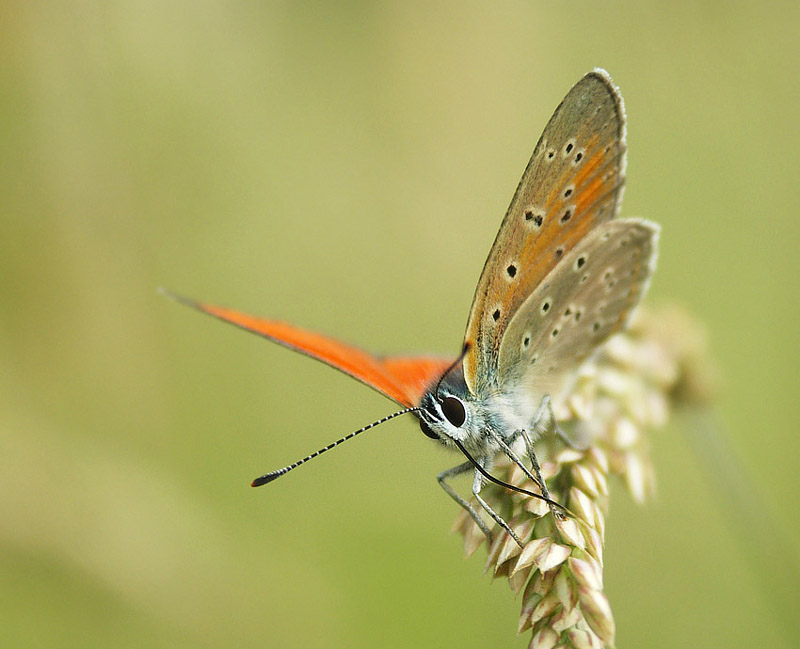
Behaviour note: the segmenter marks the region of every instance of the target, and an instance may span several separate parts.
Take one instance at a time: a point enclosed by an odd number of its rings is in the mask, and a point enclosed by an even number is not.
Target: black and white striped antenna
[[[252,481],[251,486],[256,487],[267,484],[282,476],[301,465],[366,431],[401,415],[421,410],[419,407],[407,408],[389,415],[349,434],[333,442],[313,453],[281,469],[267,473],[259,477]]]

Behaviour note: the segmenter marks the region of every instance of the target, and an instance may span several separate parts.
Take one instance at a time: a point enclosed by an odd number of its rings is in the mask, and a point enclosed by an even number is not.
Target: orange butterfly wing
[[[444,359],[440,357],[417,356],[415,357],[381,357],[378,361],[390,375],[401,385],[409,400],[408,402],[400,401],[391,395],[386,394],[400,403],[409,407],[418,406],[424,394],[443,374],[452,364],[455,359]]]
[[[246,330],[262,336],[291,349],[321,361],[360,381],[406,407],[417,407],[426,389],[438,379],[453,361],[434,357],[377,357],[357,348],[318,333],[306,330],[283,322],[255,317],[227,308],[196,302],[163,290],[165,295],[181,303]]]
[[[522,304],[560,262],[590,231],[616,216],[624,183],[625,157],[625,115],[621,95],[606,72],[598,69],[584,76],[569,92],[551,118],[537,144],[506,214],[481,274],[470,312],[465,339],[471,346],[464,359],[464,378],[473,394],[487,394],[497,389],[499,351],[507,327]]]

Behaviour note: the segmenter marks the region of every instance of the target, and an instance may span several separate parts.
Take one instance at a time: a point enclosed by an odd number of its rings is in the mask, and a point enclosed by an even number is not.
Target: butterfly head
[[[463,361],[471,346],[469,342],[465,342],[461,354],[441,375],[436,384],[431,386],[423,395],[416,413],[419,419],[421,431],[427,436],[446,445],[453,446],[453,440],[462,442],[468,439],[470,431],[474,428],[474,408],[464,376]]]
[[[459,363],[457,367],[447,371],[438,383],[425,393],[420,404],[421,409],[417,412],[420,422],[420,428],[425,435],[446,445],[451,444],[453,439],[463,441],[467,438],[474,422],[474,413],[468,390],[464,381],[463,372]]]

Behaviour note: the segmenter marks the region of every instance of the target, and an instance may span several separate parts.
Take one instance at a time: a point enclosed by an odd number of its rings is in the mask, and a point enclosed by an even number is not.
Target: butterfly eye
[[[427,423],[420,419],[419,425],[420,423],[420,428],[425,435],[431,439],[438,440],[439,438],[430,428]]]
[[[461,427],[464,423],[466,419],[466,412],[463,403],[458,399],[454,397],[445,397],[441,404],[441,408],[444,415],[451,424],[456,427]]]

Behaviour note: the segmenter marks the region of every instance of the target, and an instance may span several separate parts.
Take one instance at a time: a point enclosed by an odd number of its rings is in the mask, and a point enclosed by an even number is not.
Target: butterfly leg
[[[511,461],[523,471],[526,476],[542,488],[542,494],[547,498],[546,486],[541,479],[540,475],[534,476],[511,447],[514,442],[521,436],[525,437],[527,451],[530,456],[532,449],[532,443],[528,444],[527,432],[523,429],[516,430],[509,438],[508,441],[504,440],[496,431],[491,428],[486,428],[489,434]],[[534,458],[534,468],[538,466]]]
[[[542,491],[542,495],[549,499],[550,499],[550,494],[545,481],[541,475],[541,471],[539,463],[534,450],[533,442],[528,432],[523,429],[522,434],[526,444],[528,455],[531,460],[533,471],[536,477],[536,479]]]
[[[483,484],[483,477],[480,472],[476,468],[474,477],[472,490],[474,496],[483,509],[488,513],[493,520],[509,534],[520,547],[524,547],[524,545],[516,534],[509,526],[504,519],[495,512],[487,502],[483,500],[479,494]],[[488,470],[487,463],[481,462],[481,465]]]
[[[526,446],[528,456],[531,461],[533,472],[536,475],[534,481],[539,485],[542,495],[549,505],[552,514],[559,519],[564,519],[564,514],[554,506],[563,507],[553,501],[544,479],[541,474],[540,466],[534,450],[534,442],[529,432],[522,428],[520,431],[516,431],[515,436],[518,432],[522,436]],[[530,476],[529,472],[526,471],[526,475]],[[548,401],[549,407],[549,398],[545,397]]]
[[[464,474],[474,467],[470,462],[466,462],[444,471],[437,475],[437,480],[446,493],[462,507],[468,513],[491,543],[492,537],[491,531],[484,521],[472,506],[472,505],[459,495],[451,485],[447,483],[447,480],[453,477]]]

